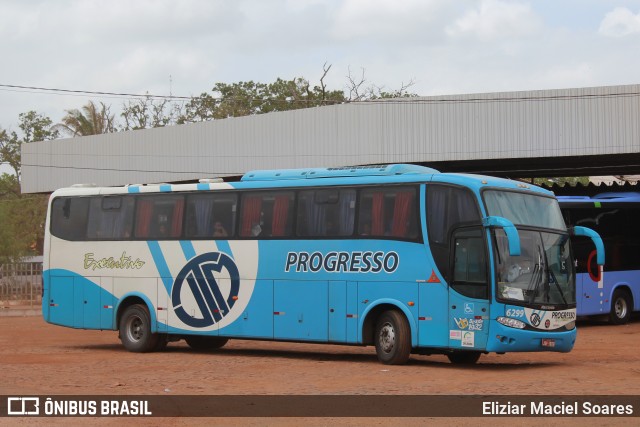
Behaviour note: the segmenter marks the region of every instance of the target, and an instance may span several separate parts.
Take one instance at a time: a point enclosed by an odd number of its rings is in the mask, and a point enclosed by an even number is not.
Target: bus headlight
[[[572,330],[574,329],[576,325],[575,321],[573,321],[566,324],[565,327],[568,330]]]
[[[496,320],[501,324],[506,326],[509,327],[520,329],[524,329],[526,325],[525,323],[519,320],[507,317],[498,317]]]

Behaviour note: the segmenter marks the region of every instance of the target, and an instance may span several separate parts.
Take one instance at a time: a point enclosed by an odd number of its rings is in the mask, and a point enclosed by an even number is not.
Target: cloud
[[[523,36],[534,33],[540,26],[540,19],[533,11],[528,3],[510,2],[499,0],[483,0],[478,7],[468,11],[451,25],[446,27],[446,34],[452,37],[469,38],[478,38],[484,41],[490,41],[502,38]]]
[[[392,90],[414,78],[416,84],[409,90],[424,95],[482,92],[638,83],[639,55],[630,55],[637,37],[602,37],[637,32],[638,14],[604,5],[601,0],[532,1],[528,0],[269,0],[109,0],[0,0],[0,56],[4,65],[0,83],[18,85],[113,92],[169,94],[193,96],[212,89],[214,82],[258,81],[268,83],[279,77],[286,79],[302,76],[317,85],[325,62],[333,65],[325,81],[330,89],[345,89],[349,70],[356,76],[365,68],[367,82]],[[63,95],[0,88],[0,127],[16,129],[18,113],[36,109],[58,122],[66,109],[79,108],[91,98],[117,107],[125,101],[119,98]]]
[[[601,23],[598,32],[602,35],[610,37],[622,37],[627,35],[640,33],[640,13],[634,15],[628,8],[618,7],[607,13]]]
[[[348,41],[370,39],[390,41],[388,39],[420,39],[438,30],[442,15],[447,13],[451,6],[438,0],[398,0],[394,1],[382,0],[344,0],[335,13],[333,27],[331,33],[337,40]]]

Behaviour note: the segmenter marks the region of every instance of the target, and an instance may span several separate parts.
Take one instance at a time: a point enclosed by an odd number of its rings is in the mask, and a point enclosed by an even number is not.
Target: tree
[[[302,77],[298,77],[291,80],[285,80],[278,78],[275,82],[268,84],[249,81],[229,84],[223,83],[216,83],[212,89],[212,94],[204,93],[188,102],[178,123],[196,122],[281,111],[286,111],[328,105],[345,102],[344,92],[338,90],[328,91],[324,80],[331,67],[325,64],[319,85],[311,86],[310,82]]]
[[[21,173],[21,144],[37,141],[41,141],[54,139],[58,137],[58,131],[53,128],[51,119],[33,111],[19,114],[19,127],[23,133],[21,137],[14,131],[10,133],[0,128],[0,165],[5,164],[9,165],[14,171],[18,181],[20,181]]]
[[[5,173],[0,176],[0,222],[0,261],[12,261],[25,256],[43,254],[44,228],[48,198],[43,195],[21,195],[19,189],[19,184],[15,175]]]
[[[21,168],[20,146],[24,143],[53,139],[58,136],[58,132],[52,126],[52,122],[49,118],[34,111],[30,111],[19,115],[19,126],[21,134],[0,129],[0,164],[9,165],[13,170],[13,174],[4,173],[0,177],[0,234],[0,259],[16,259],[27,255],[42,254],[42,248],[47,201],[47,197],[42,195],[22,195],[20,190]]]
[[[58,129],[68,134],[72,137],[81,136],[95,135],[115,132],[114,117],[110,112],[110,108],[101,102],[98,107],[93,101],[89,101],[86,105],[82,107],[82,111],[76,109],[66,110],[67,114],[63,117],[62,122],[54,126]]]
[[[162,127],[177,124],[181,114],[180,107],[168,99],[164,99],[155,101],[151,96],[146,96],[145,98],[129,101],[124,105],[120,115],[124,120],[124,125],[121,129],[126,131],[133,130]]]
[[[349,69],[347,77],[347,85],[348,99],[350,102],[361,101],[367,101],[379,99],[417,97],[418,95],[414,93],[408,92],[408,89],[415,84],[414,80],[412,79],[407,83],[402,83],[399,89],[387,91],[384,86],[378,86],[374,84],[368,84],[365,75],[365,70],[363,67],[360,77],[355,77],[352,73],[351,69]]]
[[[290,80],[278,79],[272,83],[263,83],[251,81],[242,81],[234,83],[215,83],[211,91],[192,98],[182,106],[169,99],[155,100],[150,96],[125,103],[120,116],[124,119],[124,125],[117,128],[124,130],[131,130],[151,128],[195,122],[199,122],[273,112],[285,111],[343,103],[389,98],[418,96],[407,91],[414,84],[413,80],[396,90],[387,91],[384,87],[370,84],[366,81],[364,69],[360,78],[355,78],[349,70],[347,89],[348,97],[343,90],[328,90],[325,80],[332,66],[324,63],[318,85],[312,85],[308,79],[297,77]]]
[[[531,179],[531,182],[537,185],[541,186],[545,185],[550,187],[555,184],[562,186],[568,185],[570,186],[574,186],[578,184],[587,185],[589,184],[589,179],[588,175],[583,177],[565,177],[543,178],[537,178]]]

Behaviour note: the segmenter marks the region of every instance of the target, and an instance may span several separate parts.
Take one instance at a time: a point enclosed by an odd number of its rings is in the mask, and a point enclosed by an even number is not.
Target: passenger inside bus
[[[216,237],[228,237],[228,233],[225,228],[220,221],[215,221],[214,225],[214,229],[213,236]]]

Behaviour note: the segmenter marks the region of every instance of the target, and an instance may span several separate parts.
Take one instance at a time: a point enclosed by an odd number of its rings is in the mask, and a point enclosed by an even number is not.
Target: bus
[[[625,324],[630,320],[632,312],[640,310],[640,233],[640,192],[612,192],[598,194],[591,197],[585,196],[559,196],[558,199],[567,224],[585,225],[595,230],[602,238],[605,246],[606,264],[600,269],[594,261],[594,255],[590,242],[577,239],[573,242],[577,264],[576,288],[577,292],[577,316],[607,316],[611,324]]]
[[[116,330],[125,348],[136,353],[161,350],[170,342],[183,339],[193,349],[212,350],[224,346],[230,338],[374,346],[379,360],[386,364],[404,364],[412,354],[446,354],[452,363],[474,364],[483,352],[571,351],[576,338],[575,271],[569,236],[586,235],[601,247],[599,236],[586,227],[567,228],[552,192],[515,181],[472,175],[443,173],[417,165],[396,164],[375,166],[252,171],[235,182],[202,182],[189,184],[132,185],[116,188],[81,186],[56,190],[50,197],[46,226],[44,271],[43,316],[47,322],[74,328]],[[596,262],[604,263],[602,248]]]

